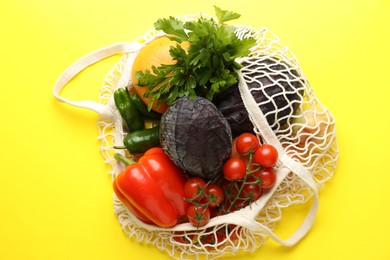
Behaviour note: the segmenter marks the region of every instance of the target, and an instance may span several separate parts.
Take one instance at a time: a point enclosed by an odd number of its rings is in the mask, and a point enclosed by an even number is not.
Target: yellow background
[[[283,247],[270,240],[256,252],[239,255],[243,259],[390,259],[389,235],[390,163],[389,149],[390,39],[390,2],[386,0],[333,0],[323,1],[301,0],[251,0],[188,1],[178,0],[113,0],[107,1],[85,0],[2,0],[0,6],[1,37],[0,42],[0,96],[1,127],[0,132],[0,259],[171,259],[152,246],[141,245],[125,236],[113,212],[111,179],[98,149],[96,113],[57,102],[52,95],[52,87],[58,76],[74,61],[93,50],[121,41],[132,41],[151,28],[157,18],[178,15],[205,13],[214,14],[212,4],[243,14],[238,22],[257,28],[265,26],[280,37],[282,43],[294,52],[320,100],[331,110],[336,118],[340,153],[339,164],[333,179],[320,191],[320,206],[314,226],[306,237],[292,249]],[[64,96],[74,100],[91,99],[97,101],[99,89],[106,74],[119,59],[117,55],[88,68],[63,91]],[[276,230],[279,235],[286,238],[298,224],[306,207],[297,207],[283,214],[283,220]]]

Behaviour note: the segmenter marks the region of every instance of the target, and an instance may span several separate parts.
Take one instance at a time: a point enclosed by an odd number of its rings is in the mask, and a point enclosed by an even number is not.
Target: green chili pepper
[[[125,136],[123,141],[125,146],[124,147],[131,153],[142,153],[153,147],[156,147],[160,145],[159,132],[160,128],[158,124],[157,126],[150,128],[139,130],[132,132],[129,133]],[[115,147],[118,148],[122,148],[120,147]]]
[[[144,129],[145,125],[142,117],[130,97],[130,95],[127,89],[123,88],[118,88],[114,93],[114,98],[115,104],[123,120],[125,125],[130,132],[137,130]]]
[[[132,94],[130,94],[130,97],[133,102],[137,108],[140,113],[144,116],[148,118],[158,120],[161,118],[161,114],[156,112],[152,110],[149,110],[147,106],[141,99],[136,92]]]

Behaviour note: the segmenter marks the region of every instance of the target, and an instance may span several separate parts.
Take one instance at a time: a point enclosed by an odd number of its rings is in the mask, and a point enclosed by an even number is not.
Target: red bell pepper
[[[127,168],[116,177],[113,184],[114,190],[119,200],[142,221],[149,224],[154,224],[161,227],[171,227],[177,224],[179,216],[185,216],[189,203],[184,200],[184,184],[186,180],[186,176],[168,157],[161,148],[151,148],[139,159],[137,163],[133,162],[127,166]]]

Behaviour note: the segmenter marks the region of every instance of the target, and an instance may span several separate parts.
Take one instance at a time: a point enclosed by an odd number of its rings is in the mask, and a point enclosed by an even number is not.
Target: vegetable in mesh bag
[[[215,7],[217,20],[201,16],[196,19],[191,19],[184,21],[174,17],[166,19],[159,19],[155,24],[155,28],[164,32],[171,41],[167,41],[166,37],[160,37],[155,40],[160,42],[162,38],[165,43],[160,47],[165,49],[170,45],[169,52],[170,58],[168,63],[163,63],[168,59],[161,53],[161,49],[157,50],[158,56],[150,55],[150,60],[160,59],[164,62],[159,65],[155,65],[144,71],[135,71],[138,65],[133,68],[132,75],[136,75],[136,80],[132,79],[136,89],[143,89],[143,97],[148,99],[149,109],[154,109],[156,102],[165,112],[166,104],[170,105],[177,99],[183,96],[193,98],[201,96],[211,100],[218,94],[236,84],[238,80],[236,70],[242,67],[235,59],[248,55],[256,40],[249,35],[243,38],[238,38],[235,32],[236,28],[225,23],[238,18],[239,14]],[[147,45],[156,45],[154,40]]]
[[[281,154],[281,159],[276,167],[277,177],[274,187],[246,207],[240,208],[225,215],[210,219],[209,223],[203,227],[194,227],[187,223],[179,224],[170,228],[153,228],[133,219],[130,213],[120,204],[116,204],[115,210],[126,233],[142,241],[153,244],[178,259],[184,259],[202,256],[206,258],[212,258],[224,255],[228,253],[236,253],[242,250],[253,251],[264,243],[266,237],[270,236],[283,244],[272,232],[274,224],[280,217],[281,208],[298,203],[304,203],[317,192],[317,184],[325,181],[331,177],[334,171],[337,158],[337,143],[335,142],[334,119],[316,98],[292,54],[287,51],[265,28],[257,32],[250,27],[234,27],[234,32],[238,38],[256,38],[256,46],[243,58],[234,60],[234,64],[242,64],[232,69],[233,73],[238,75],[238,95],[242,97],[245,110],[252,125],[252,129],[262,142],[270,142],[276,146]],[[302,178],[301,172],[312,174],[314,185],[308,185]],[[149,90],[166,101],[169,95],[153,87]],[[298,170],[289,170],[291,160],[298,165]],[[183,95],[179,92],[174,92],[172,102]],[[255,104],[255,109],[248,109],[248,103]],[[290,245],[298,241],[284,243]],[[243,89],[248,95],[243,96]],[[326,115],[323,117],[316,116],[320,114]],[[166,86],[172,86],[170,81]],[[275,86],[280,88],[275,92]],[[322,137],[316,137],[320,132]],[[175,20],[169,19],[170,23]]]
[[[118,174],[113,183],[115,193],[119,200],[139,219],[145,223],[156,225],[160,227],[171,227],[177,224],[179,217],[185,215],[189,203],[183,200],[184,194],[184,183],[186,178],[183,172],[175,166],[162,150],[161,148],[151,148],[136,162],[123,157],[118,154],[114,154],[116,158],[128,165],[125,170]]]
[[[174,162],[190,176],[194,176],[201,177],[207,180],[213,180],[217,178],[223,166],[224,161],[228,158],[231,152],[231,145],[232,139],[230,127],[227,121],[214,105],[208,100],[202,97],[198,97],[192,100],[188,97],[182,97],[177,100],[171,105],[168,108],[161,118],[160,129],[160,142],[164,150]]]
[[[296,111],[303,98],[304,84],[297,71],[293,69],[285,62],[277,58],[265,56],[263,57],[252,57],[245,60],[242,64],[244,70],[250,72],[246,76],[247,80],[247,85],[251,92],[256,102],[260,104],[259,107],[266,118],[269,125],[275,130],[286,123]],[[231,127],[233,136],[235,137],[246,132],[253,132],[253,125],[244,104],[238,87],[234,86],[223,92],[214,99],[213,102],[227,119]],[[256,81],[250,79],[256,77]]]
[[[317,203],[314,204],[304,222],[294,235],[285,241],[277,237],[272,231],[275,223],[281,219],[281,209],[294,204],[303,203],[314,197],[313,201],[317,202],[317,189],[334,174],[338,153],[335,131],[335,122],[333,116],[321,103],[314,94],[292,54],[280,44],[278,39],[265,28],[258,31],[246,26],[234,26],[234,32],[239,40],[254,38],[256,42],[255,48],[251,48],[248,57],[235,61],[229,71],[238,76],[238,88],[250,120],[253,124],[253,130],[262,143],[269,143],[275,146],[281,158],[276,165],[277,178],[273,187],[247,206],[235,209],[228,214],[215,217],[211,211],[210,222],[204,226],[195,227],[188,223],[177,224],[171,227],[160,227],[147,224],[136,217],[124,205],[126,201],[120,202],[121,192],[115,198],[115,212],[125,233],[141,242],[154,245],[177,259],[189,259],[202,257],[209,259],[243,251],[253,251],[261,246],[269,236],[282,245],[291,246],[298,242],[310,228],[315,216]],[[113,144],[121,144],[128,129],[124,128],[112,99],[114,90],[128,84],[137,84],[131,78],[129,71],[141,45],[161,36],[160,32],[152,31],[147,33],[134,44],[126,45],[127,52],[106,78],[100,96],[103,104],[68,102],[78,106],[90,108],[102,115],[98,122],[100,134],[99,138],[102,142],[101,150],[104,157],[113,169],[112,173],[115,178],[124,170],[124,166],[113,159]],[[280,64],[287,64],[292,70],[298,72],[289,81],[293,82],[299,80],[302,85],[302,90],[282,88],[280,92],[271,93],[262,88],[262,76],[256,68],[264,66],[261,62],[268,59]],[[285,107],[273,106],[277,110],[266,111],[260,108],[282,95],[287,101],[288,113],[276,116]],[[59,100],[67,102],[59,93],[63,86],[63,76],[52,91]],[[258,101],[253,97],[258,90],[268,98]],[[272,78],[271,75],[281,73],[277,71],[267,71],[263,76]],[[179,18],[185,21],[195,21],[195,16]],[[88,57],[94,60],[100,57],[93,53]],[[152,214],[155,221],[160,223],[158,214]],[[269,117],[276,119],[271,126],[268,122]],[[175,216],[171,222],[163,226],[169,226],[175,224]],[[250,88],[250,82],[256,82],[257,86]],[[72,69],[81,69],[77,62]],[[220,12],[218,17],[223,17],[228,13]],[[105,48],[97,54],[106,54]],[[244,65],[240,71],[236,64]],[[289,92],[296,93],[288,98]],[[149,210],[153,211],[153,207],[149,207],[144,213]],[[252,197],[257,198],[256,190]],[[227,53],[226,57],[234,56]],[[280,84],[279,79],[274,84]],[[130,157],[137,158],[132,155],[126,154]],[[297,94],[300,98],[294,99]],[[68,71],[64,76],[69,76]],[[179,94],[175,99],[183,95]],[[273,66],[269,63],[268,68]]]

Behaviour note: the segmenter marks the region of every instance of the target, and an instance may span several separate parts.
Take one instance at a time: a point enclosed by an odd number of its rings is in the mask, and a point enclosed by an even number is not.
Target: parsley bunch
[[[152,97],[149,107],[157,100],[159,105],[164,102],[170,104],[180,97],[185,96],[192,98],[199,96],[203,96],[210,100],[217,94],[236,84],[238,80],[235,70],[241,68],[241,65],[236,62],[235,59],[243,56],[247,56],[250,52],[250,48],[255,45],[255,39],[251,37],[240,40],[235,33],[235,27],[226,25],[225,22],[240,18],[239,14],[230,11],[222,10],[214,5],[216,13],[217,21],[211,18],[207,18],[201,17],[196,20],[184,22],[172,17],[157,20],[154,25],[157,30],[162,30],[173,40],[177,42],[176,46],[170,48],[170,54],[176,64],[162,64],[158,67],[154,66],[152,68],[153,73],[148,70],[136,72],[136,76],[139,81],[138,84],[149,87],[145,93],[145,97]],[[188,50],[184,50],[179,43],[186,41],[190,43]]]

